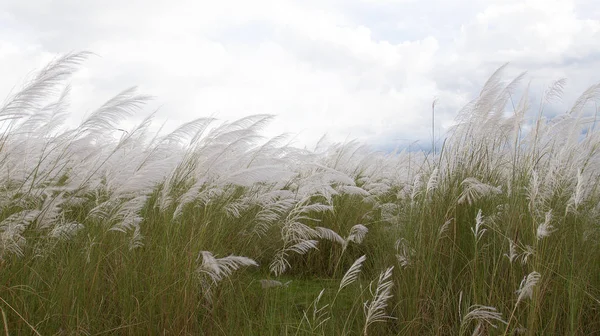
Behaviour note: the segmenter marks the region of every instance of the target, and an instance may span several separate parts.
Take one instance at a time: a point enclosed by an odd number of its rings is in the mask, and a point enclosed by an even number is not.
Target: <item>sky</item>
[[[298,146],[312,146],[325,134],[334,142],[357,140],[381,149],[410,144],[427,148],[431,143],[431,105],[436,98],[435,130],[436,140],[440,141],[461,107],[476,96],[484,83],[496,68],[509,61],[507,80],[526,70],[532,99],[536,99],[551,82],[563,77],[568,79],[563,101],[547,111],[551,114],[562,113],[587,87],[600,81],[600,5],[594,0],[308,0],[301,1],[269,0],[113,0],[93,1],[71,0],[0,1],[0,98],[4,98],[35,71],[57,56],[74,51],[89,51],[94,53],[72,79],[72,120],[78,122],[106,100],[132,86],[155,97],[147,113],[157,108],[156,123],[167,121],[167,129],[199,117],[215,117],[222,121],[232,121],[251,114],[265,113],[277,116],[264,132],[267,137],[289,132]]]

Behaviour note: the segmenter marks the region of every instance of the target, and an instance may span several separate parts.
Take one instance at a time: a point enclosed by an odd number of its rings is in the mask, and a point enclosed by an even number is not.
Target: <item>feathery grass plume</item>
[[[223,279],[230,276],[235,271],[244,266],[259,266],[257,262],[247,257],[230,255],[222,258],[216,258],[210,251],[201,251],[198,256],[197,262],[202,258],[202,262],[196,271],[200,274],[206,274],[215,284]]]
[[[321,165],[313,164],[313,169],[312,170],[308,164],[304,170],[304,174],[308,174],[308,176],[302,176],[299,181],[298,194],[304,196],[319,194],[326,198],[327,202],[331,203],[332,197],[340,193],[331,186],[342,185],[347,185],[354,186],[354,180],[345,174]]]
[[[550,103],[561,100],[566,84],[566,78],[561,78],[552,83],[545,91],[541,100],[538,112],[538,116],[533,129],[528,135],[531,140],[529,141],[531,148],[532,157],[537,157],[539,152],[540,140],[543,137],[546,126],[544,123],[544,120],[542,116],[545,105],[545,103]],[[542,136],[541,138],[540,133]]]
[[[289,251],[294,252],[300,254],[305,254],[312,249],[316,249],[317,247],[318,241],[314,240],[304,240],[286,249]]]
[[[509,253],[507,254],[503,254],[504,256],[508,258],[510,263],[512,264],[514,260],[518,257],[518,254],[516,250],[516,246],[515,242],[511,239],[510,238],[508,239],[509,243]]]
[[[363,331],[364,336],[368,335],[368,327],[375,322],[384,322],[388,319],[394,319],[394,317],[388,316],[385,311],[389,299],[394,296],[390,293],[394,282],[391,280],[392,272],[394,267],[392,265],[379,275],[375,292],[372,289],[373,282],[371,282],[369,288],[373,298],[370,302],[366,301],[364,304],[364,312],[366,319]]]
[[[458,200],[458,204],[468,203],[466,204],[471,205],[475,202],[480,199],[488,196],[491,194],[500,194],[502,190],[498,187],[495,187],[481,182],[477,179],[472,177],[468,177],[460,184],[463,186],[463,190]]]
[[[382,195],[387,193],[391,188],[388,184],[381,182],[368,182],[370,183],[366,183],[361,187],[364,189],[369,193],[372,195]]]
[[[509,134],[502,127],[498,127],[503,110],[515,87],[522,78],[523,74],[519,76],[508,85],[504,86],[501,76],[507,64],[505,64],[497,69],[485,84],[478,98],[472,101],[463,108],[459,113],[457,117],[458,124],[452,128],[449,146],[457,154],[453,156],[459,160],[452,163],[453,167],[469,155],[475,155],[479,157],[474,160],[465,160],[464,164],[472,165],[474,163],[480,162],[481,155],[485,155],[485,148],[490,142],[499,140]]]
[[[438,167],[435,167],[433,171],[432,171],[428,180],[426,190],[426,194],[430,194],[437,186],[439,182],[439,172]]]
[[[332,242],[337,243],[342,246],[346,244],[346,240],[339,235],[339,234],[332,230],[327,228],[319,227],[314,227],[317,232],[320,238],[328,240]]]
[[[134,226],[134,230],[130,239],[128,245],[130,251],[141,247],[145,245],[144,244],[143,241],[144,237],[141,233],[141,230],[139,225]]]
[[[326,212],[333,212],[333,206],[323,204],[319,203],[310,203],[311,196],[305,196],[302,200],[298,201],[288,214],[286,218],[286,223],[294,223],[300,220],[305,220],[314,222],[318,220],[309,216],[311,212],[315,212],[319,213]]]
[[[244,196],[239,199],[231,202],[227,204],[223,207],[225,214],[228,218],[238,218],[242,217],[244,213],[254,205],[254,199],[250,196]]]
[[[361,244],[369,230],[365,225],[361,224],[357,224],[353,226],[352,226],[350,230],[350,232],[346,240],[346,246],[349,242],[353,242],[357,244]]]
[[[520,284],[519,289],[515,292],[518,296],[517,300],[511,312],[504,335],[507,335],[509,328],[518,306],[521,301],[528,298],[532,298],[534,288],[541,278],[540,272],[533,271],[523,278]]]
[[[269,266],[269,271],[275,275],[276,276],[278,276],[282,274],[290,267],[290,263],[287,259],[288,254],[286,249],[279,249],[275,254]],[[316,248],[316,243],[315,246]]]
[[[572,195],[567,204],[566,210],[567,214],[571,208],[573,212],[577,212],[577,210],[584,198],[584,192],[585,194],[584,186],[585,184],[582,170],[578,170],[577,175],[577,182],[575,186],[574,191]]]
[[[416,198],[421,191],[422,179],[421,181],[422,175],[420,174],[416,174],[415,178],[414,176],[414,181],[411,190],[411,194],[410,199],[414,202]]]
[[[332,168],[346,172],[344,173],[349,173],[352,171],[356,171],[358,161],[356,160],[359,155],[369,149],[367,145],[362,144],[356,140],[352,140],[336,148],[331,158],[333,161],[327,164],[333,167]]]
[[[61,84],[73,74],[81,63],[88,58],[91,53],[87,52],[80,52],[78,53],[70,53],[58,58],[49,64],[41,71],[37,74],[33,80],[17,93],[8,99],[0,109],[0,122],[9,120],[13,121],[27,116],[41,108],[51,95],[55,94]]]
[[[246,168],[233,172],[226,177],[227,182],[237,185],[249,187],[259,183],[273,183],[284,180],[288,180],[295,176],[295,173],[274,165],[268,165],[264,166],[259,166],[248,168]]]
[[[48,192],[45,192],[46,196],[39,215],[37,219],[37,227],[41,229],[47,228],[53,225],[58,220],[61,215],[62,210],[61,206],[64,201],[64,191],[56,195],[52,195]]]
[[[306,196],[295,203],[288,213],[281,228],[281,235],[283,242],[283,247],[277,251],[273,260],[270,265],[270,271],[277,276],[281,274],[290,266],[287,260],[287,256],[289,252],[294,252],[300,254],[304,254],[310,250],[316,248],[318,242],[313,238],[319,238],[320,235],[318,231],[299,221],[319,221],[310,216],[311,212],[322,212],[333,211],[333,207],[319,203],[310,203],[310,196]]]
[[[499,118],[495,120],[497,120],[501,117],[504,111],[504,108],[507,103],[515,94],[517,87],[525,77],[527,74],[527,72],[522,72],[512,79],[509,83],[504,86],[496,98],[496,100],[493,104],[493,112],[495,112],[494,117]],[[527,97],[529,85],[524,91],[523,97]],[[521,102],[527,103],[529,99],[522,99]]]
[[[343,185],[336,188],[336,189],[339,193],[349,195],[356,195],[360,196],[367,197],[371,195],[369,192],[362,188],[355,186]]]
[[[547,212],[546,211],[545,220],[545,221],[538,226],[536,236],[537,234],[537,239],[540,240],[548,236],[553,232],[556,230],[550,223],[552,219],[552,210],[551,210]]]
[[[396,223],[396,222],[400,208],[397,204],[393,203],[385,203],[380,205],[379,204],[379,209],[381,209],[381,217],[382,221],[387,222],[392,224]]]
[[[25,238],[21,235],[35,219],[36,219],[40,212],[39,210],[23,210],[13,214],[4,219],[0,224],[0,260],[2,260],[7,252],[22,257],[23,255],[23,248],[26,242]]]
[[[279,221],[283,219],[283,216],[293,208],[298,201],[292,195],[282,195],[273,201],[263,202],[261,210],[257,214],[254,219],[255,224],[251,234],[261,237],[265,236],[269,228]]]
[[[526,188],[527,192],[527,198],[529,201],[529,209],[532,214],[537,208],[537,202],[538,196],[540,192],[540,181],[537,173],[535,170],[531,170],[531,175],[529,183]]]
[[[338,293],[345,287],[356,281],[361,270],[362,264],[366,259],[366,255],[363,255],[357,259],[343,276],[339,286]]]
[[[219,137],[218,136],[239,130],[245,129],[250,130],[254,132],[258,131],[265,127],[274,119],[274,115],[270,114],[256,114],[245,117],[239,119],[231,123],[224,125],[224,127],[220,128],[215,132],[215,136]]]
[[[168,160],[174,158],[156,159],[145,159],[142,154],[138,155],[128,152],[121,157],[115,157],[115,160],[111,164],[120,166],[120,169],[112,169],[107,177],[107,186],[114,197],[125,198],[151,194],[156,186],[165,179],[171,169],[172,164]],[[130,158],[131,164],[122,164],[126,157]],[[140,160],[145,160],[141,164]]]
[[[399,238],[395,243],[396,257],[401,267],[405,268],[413,264],[413,259],[416,254],[416,250],[410,246],[409,242],[404,238]]]
[[[560,101],[562,98],[563,93],[567,83],[567,79],[566,78],[562,78],[555,81],[548,87],[544,93],[544,97],[543,98],[546,102],[551,103],[556,101]]]
[[[282,158],[287,154],[289,149],[288,144],[284,144],[285,140],[287,140],[291,136],[287,133],[284,133],[277,136],[271,138],[254,150],[248,158],[248,162],[246,165],[247,168],[251,167],[255,162],[259,162],[270,161],[274,158]]]
[[[450,225],[454,219],[453,218],[449,218],[440,228],[438,234],[438,239],[442,238],[443,236],[447,231],[450,226]]]
[[[302,240],[292,246],[281,249],[277,251],[269,267],[271,273],[273,273],[276,277],[282,274],[291,266],[287,260],[288,252],[294,252],[302,255],[313,249],[317,249],[318,241],[314,240]]]
[[[78,134],[86,134],[94,139],[101,135],[104,132],[109,132],[115,130],[119,122],[131,116],[149,101],[151,97],[146,95],[136,94],[137,88],[133,87],[123,91],[112,98],[95,111],[78,127]]]
[[[484,224],[484,222],[482,212],[480,208],[476,216],[476,222],[474,227],[471,227],[471,230],[476,241],[477,242],[479,242],[483,236],[483,235],[487,230],[486,228],[482,228]]]
[[[185,148],[194,145],[199,141],[206,130],[216,119],[203,117],[185,123],[176,128],[176,129],[163,137],[159,138],[159,146],[165,146],[167,147],[173,144],[176,144]]]
[[[206,178],[200,178],[194,182],[194,183],[189,189],[179,196],[176,203],[177,205],[173,213],[172,219],[175,220],[183,213],[185,206],[193,202],[199,198],[201,190],[205,187],[207,180]],[[161,210],[164,211],[172,204],[172,198],[169,194],[168,187],[166,186],[170,183],[165,182],[162,190],[161,191],[161,200],[163,201],[160,205]]]
[[[17,191],[13,190],[7,190],[7,187],[0,187],[0,207],[3,208],[8,208],[14,201],[15,195],[17,195]]]
[[[286,245],[315,238],[319,238],[319,234],[316,230],[305,224],[297,221],[285,223],[282,229],[282,237]],[[297,219],[302,219],[301,217]]]
[[[526,245],[521,254],[521,264],[526,265],[529,259],[529,258],[535,255],[535,251],[533,247],[529,245]]]
[[[70,85],[66,85],[57,100],[42,107],[38,110],[33,112],[27,119],[17,126],[11,134],[20,134],[37,139],[50,137],[54,131],[63,124],[67,117],[67,109],[69,105],[68,98],[71,89]]]
[[[104,164],[103,175],[106,190],[115,198],[127,198],[150,194],[159,183],[163,182],[170,172],[176,165],[174,161],[178,158],[175,153],[162,153],[156,148],[149,145],[145,142],[146,133],[151,121],[151,117],[143,120],[140,124],[133,128],[130,132],[124,131],[127,135],[123,135],[117,144],[118,150],[108,158]]]
[[[534,288],[541,278],[540,272],[533,271],[523,278],[519,287],[519,288],[516,292],[517,296],[518,294],[517,304],[523,300],[527,298],[531,298],[533,294],[533,290]]]
[[[198,253],[197,264],[202,259],[201,264],[196,268],[196,273],[200,278],[200,283],[203,290],[203,294],[209,303],[212,302],[212,286],[217,284],[222,280],[230,276],[235,271],[242,267],[249,266],[259,266],[257,262],[247,257],[230,255],[222,258],[216,258],[210,251],[202,251]]]
[[[490,77],[483,86],[477,101],[478,112],[486,117],[494,105],[493,103],[497,100],[499,95],[502,91],[503,86],[502,77],[503,73],[508,65],[508,63],[505,63],[497,69]]]
[[[98,207],[96,207],[101,209],[104,205],[107,212],[103,213],[103,210],[95,211],[96,208],[90,211],[90,215],[97,215],[104,220],[106,224],[111,225],[109,230],[119,231],[124,233],[134,228],[144,219],[140,216],[140,212],[146,203],[148,196],[143,195],[127,200],[109,200]]]
[[[68,222],[66,223],[59,223],[55,225],[49,234],[50,237],[59,239],[60,240],[68,240],[72,238],[77,232],[84,228],[84,226],[77,222]]]
[[[109,231],[118,231],[126,234],[131,233],[129,245],[130,250],[139,247],[143,245],[142,241],[143,235],[141,234],[140,223],[144,220],[139,213],[146,203],[148,196],[143,195],[128,200],[118,199],[110,199],[98,205],[89,212],[88,219],[95,219],[101,222],[105,225],[109,227]]]
[[[330,229],[321,227],[317,227],[315,228],[320,238],[328,240],[332,242],[337,243],[342,246],[344,250],[345,250],[350,242],[358,244],[362,243],[363,240],[368,231],[368,228],[361,224],[357,224],[352,227],[348,236],[344,238],[334,231]]]
[[[600,83],[591,86],[582,94],[581,94],[567,114],[572,116],[579,117],[583,110],[586,104],[591,101],[595,101],[597,102],[600,97]]]
[[[476,321],[477,325],[475,329],[473,335],[479,335],[483,334],[484,329],[486,325],[494,328],[498,327],[497,323],[507,324],[507,322],[502,319],[502,313],[498,312],[495,307],[480,305],[474,305],[469,308],[469,312],[462,317],[461,326],[461,331],[465,332],[464,331],[472,321]]]

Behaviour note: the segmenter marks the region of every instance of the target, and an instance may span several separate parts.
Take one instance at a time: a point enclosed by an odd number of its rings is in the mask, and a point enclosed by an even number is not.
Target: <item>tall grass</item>
[[[600,192],[598,187],[600,137],[590,103],[598,100],[600,85],[586,91],[566,114],[546,120],[543,106],[560,97],[565,81],[559,80],[548,89],[538,106],[532,108],[526,91],[513,103],[521,76],[505,83],[501,67],[485,84],[479,96],[463,108],[439,153],[407,152],[380,153],[358,143],[320,144],[312,151],[292,147],[285,136],[265,139],[259,133],[273,116],[255,115],[222,125],[209,118],[194,119],[168,134],[151,134],[152,114],[127,132],[117,131],[121,122],[142,111],[148,98],[129,88],[108,101],[74,129],[65,128],[69,95],[68,78],[88,55],[80,52],[56,59],[0,107],[0,305],[5,335],[66,335],[70,334],[281,335],[466,335],[588,335],[600,333]]]

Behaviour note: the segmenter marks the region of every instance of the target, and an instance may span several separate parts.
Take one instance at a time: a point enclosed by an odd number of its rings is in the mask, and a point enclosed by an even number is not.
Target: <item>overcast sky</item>
[[[158,123],[168,118],[170,127],[201,116],[213,116],[225,121],[257,113],[277,114],[277,118],[264,134],[273,135],[288,132],[296,134],[296,145],[313,144],[326,132],[333,141],[357,139],[383,149],[417,140],[425,147],[431,136],[431,102],[438,97],[436,133],[442,134],[461,106],[474,97],[490,74],[503,63],[511,62],[508,75],[528,70],[534,99],[553,79],[569,78],[564,102],[570,103],[586,88],[600,80],[600,4],[595,0],[469,0],[306,0],[302,1],[266,0],[105,0],[101,1],[63,0],[0,0],[0,96],[4,97],[30,73],[58,55],[73,51],[87,50],[99,55],[89,59],[73,80],[72,103],[77,121],[110,97],[131,86],[138,86],[142,92],[156,97]]]

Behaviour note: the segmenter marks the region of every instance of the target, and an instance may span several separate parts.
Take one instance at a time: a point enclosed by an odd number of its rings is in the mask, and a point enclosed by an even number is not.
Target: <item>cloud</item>
[[[279,1],[207,1],[167,0],[85,2],[40,0],[26,3],[12,2],[3,4],[0,14],[0,65],[4,79],[0,85],[1,92],[6,93],[24,76],[59,54],[75,50],[90,50],[101,56],[90,59],[73,80],[73,106],[75,120],[127,86],[139,85],[143,92],[156,96],[155,107],[159,106],[158,121],[169,119],[171,127],[194,118],[212,115],[224,120],[231,120],[254,113],[270,113],[279,115],[265,133],[270,136],[286,132],[295,133],[298,145],[313,145],[325,132],[334,141],[356,138],[380,148],[387,148],[409,141],[431,142],[431,103],[436,96],[436,134],[441,135],[451,123],[457,110],[475,96],[492,71],[505,62],[511,61],[510,75],[527,69],[531,73],[533,97],[554,79],[565,77],[571,78],[565,99],[571,101],[588,86],[599,80],[600,58],[600,13],[591,1],[482,1],[335,0]]]

